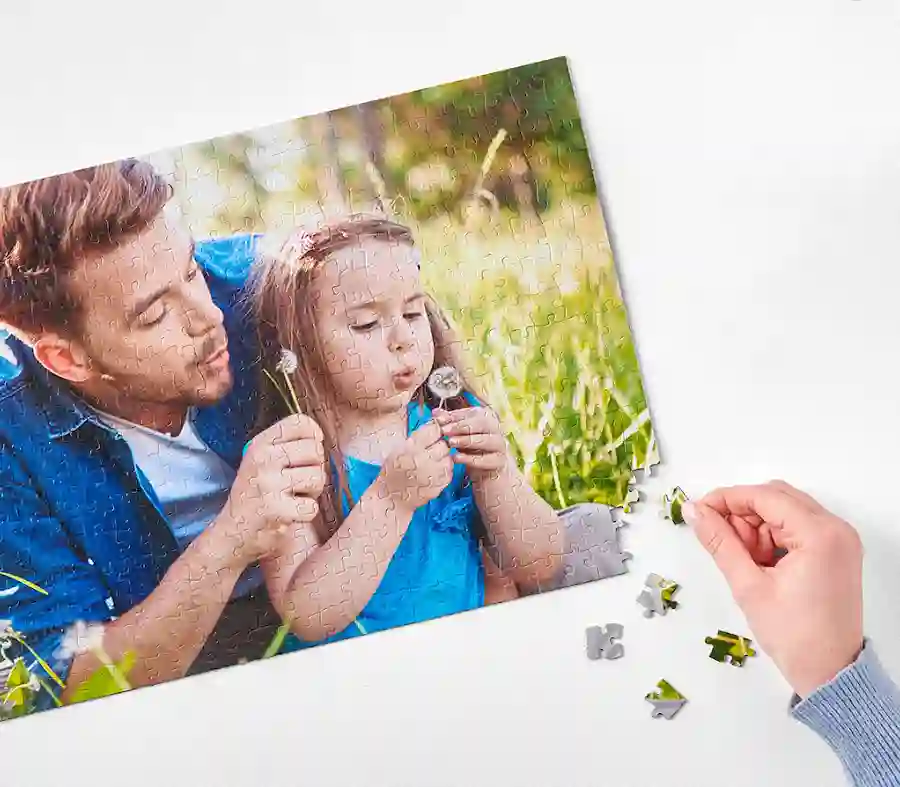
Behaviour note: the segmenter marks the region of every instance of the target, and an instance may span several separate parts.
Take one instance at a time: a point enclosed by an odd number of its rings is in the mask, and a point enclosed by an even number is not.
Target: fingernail
[[[696,505],[690,501],[685,501],[682,506],[682,514],[684,519],[690,523],[697,520],[699,517],[699,511]]]

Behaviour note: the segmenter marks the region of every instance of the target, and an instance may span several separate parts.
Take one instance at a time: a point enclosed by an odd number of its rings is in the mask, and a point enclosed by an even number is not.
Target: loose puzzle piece
[[[719,630],[716,637],[707,637],[704,642],[712,647],[709,657],[721,663],[728,663],[738,667],[742,666],[745,659],[756,655],[756,651],[751,647],[752,643],[750,639],[721,630]]]
[[[586,629],[586,652],[589,659],[596,660],[603,658],[610,660],[617,659],[624,655],[624,646],[620,643],[612,640],[621,640],[624,634],[624,626],[616,623],[611,623],[606,626],[591,626]]]
[[[661,514],[662,518],[671,520],[676,525],[681,525],[685,523],[682,513],[683,504],[689,499],[680,487],[675,487],[670,493],[663,496],[663,510]]]
[[[654,614],[665,615],[669,609],[678,609],[679,603],[672,598],[681,586],[658,575],[650,573],[645,581],[645,587],[637,598],[638,603],[644,607],[643,617],[651,618]]]
[[[681,694],[669,683],[665,680],[660,680],[657,684],[657,691],[649,693],[644,698],[653,704],[654,708],[651,713],[651,717],[656,718],[662,717],[669,720],[673,718],[687,701],[687,698]]]

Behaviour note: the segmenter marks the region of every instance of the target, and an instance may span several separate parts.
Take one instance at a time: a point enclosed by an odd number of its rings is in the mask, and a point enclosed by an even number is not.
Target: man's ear
[[[87,381],[94,376],[89,357],[80,343],[72,339],[63,337],[56,333],[50,332],[39,337],[31,343],[36,360],[49,371],[57,376],[70,382],[79,383]]]

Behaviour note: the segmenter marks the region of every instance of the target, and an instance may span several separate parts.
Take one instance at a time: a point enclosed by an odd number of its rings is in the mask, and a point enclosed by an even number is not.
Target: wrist
[[[474,486],[481,486],[494,484],[502,482],[505,484],[512,481],[515,471],[515,465],[508,457],[501,467],[492,469],[481,469],[468,467],[466,471],[469,478]]]
[[[382,471],[371,484],[362,497],[374,501],[392,511],[397,518],[408,524],[418,506],[416,502],[412,500],[408,494],[403,493],[407,490],[393,488],[388,479]]]
[[[816,670],[805,670],[791,681],[792,687],[798,697],[805,699],[833,681],[839,675],[858,660],[865,646],[865,640],[860,638],[858,644],[851,649],[846,650],[842,657],[826,664],[822,664]]]
[[[260,559],[264,555],[255,553],[252,541],[242,536],[247,529],[244,518],[229,511],[227,505],[198,538],[196,543],[203,539],[206,545],[206,551],[217,564],[217,571],[233,572],[238,576],[250,565]]]

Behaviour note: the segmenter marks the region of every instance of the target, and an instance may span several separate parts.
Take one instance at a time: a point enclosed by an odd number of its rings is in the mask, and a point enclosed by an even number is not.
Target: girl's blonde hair
[[[283,349],[291,351],[299,361],[290,376],[301,412],[315,420],[323,431],[326,453],[333,463],[341,494],[335,488],[332,473],[326,472],[326,485],[320,500],[321,538],[330,538],[343,521],[342,496],[351,507],[354,502],[348,486],[344,457],[337,439],[337,402],[334,387],[327,373],[324,355],[315,320],[312,286],[318,271],[335,252],[369,240],[415,246],[411,229],[382,217],[366,214],[353,214],[319,226],[312,231],[298,231],[289,236],[276,252],[260,254],[249,279],[248,302],[259,330],[262,369],[277,380],[284,378],[277,370]],[[448,320],[434,300],[426,294],[425,309],[435,346],[434,367],[453,366],[460,374],[464,390],[482,401],[473,388],[459,352],[459,341]],[[259,432],[292,412],[266,373],[260,381],[261,401],[258,422]],[[413,393],[413,400],[435,407],[438,403],[423,384]],[[461,394],[444,402],[446,410],[469,406]]]

